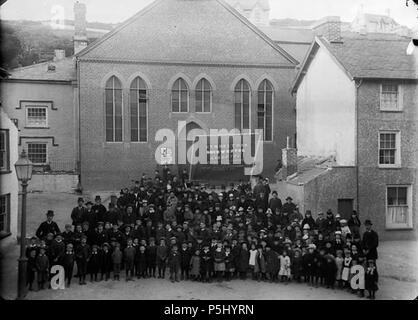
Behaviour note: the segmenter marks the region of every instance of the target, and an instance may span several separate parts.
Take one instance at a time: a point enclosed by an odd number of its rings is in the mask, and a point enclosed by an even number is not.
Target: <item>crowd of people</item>
[[[72,224],[67,224],[62,232],[53,219],[55,213],[51,210],[47,212],[47,220],[41,223],[27,248],[28,266],[28,286],[31,291],[36,278],[39,290],[49,286],[50,268],[54,265],[63,265],[66,285],[70,287],[74,272],[80,285],[85,285],[89,281],[119,281],[123,272],[126,281],[144,278],[169,278],[172,282],[189,281],[211,282],[250,278],[257,281],[282,282],[286,284],[292,281],[303,282],[309,285],[341,288],[363,296],[374,299],[378,286],[378,273],[376,268],[378,237],[370,220],[365,220],[365,232],[361,234],[361,222],[355,210],[347,221],[331,211],[318,212],[316,220],[308,209],[303,216],[290,196],[283,204],[276,191],[271,191],[268,179],[260,177],[254,187],[247,183],[231,184],[216,191],[214,186],[208,187],[187,181],[187,174],[173,177],[165,167],[162,176],[156,170],[154,179],[144,176],[131,187],[121,190],[119,196],[112,195],[107,209],[103,204],[100,196],[96,196],[93,203],[80,198],[71,213]],[[353,290],[350,285],[353,267],[360,264],[364,266],[365,289]]]

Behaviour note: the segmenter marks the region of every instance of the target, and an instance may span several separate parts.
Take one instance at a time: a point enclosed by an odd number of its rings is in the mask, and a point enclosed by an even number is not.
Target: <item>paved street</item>
[[[171,299],[175,300],[186,299],[275,299],[360,299],[350,293],[339,290],[328,290],[324,288],[313,288],[303,284],[293,283],[289,285],[237,280],[231,282],[204,284],[187,281],[173,284],[167,280],[149,279],[126,282],[123,277],[120,282],[114,281],[91,283],[80,287],[75,279],[71,288],[57,291],[47,290],[29,293],[26,299],[110,299],[114,300],[123,299]],[[379,247],[379,253],[380,257],[378,262],[380,277],[379,290],[377,294],[377,299],[412,299],[418,296],[418,242],[407,241],[401,242],[390,241],[392,242],[382,242]],[[75,204],[78,196],[74,194],[42,194],[30,194],[28,198],[29,211],[28,224],[28,236],[34,234],[37,226],[44,218],[47,209],[53,209],[56,214],[55,220],[59,223],[60,227],[69,220],[70,210]],[[16,297],[18,247],[13,239],[9,238],[0,242],[2,254],[0,282],[2,298],[12,299]],[[105,200],[111,193],[100,193]]]

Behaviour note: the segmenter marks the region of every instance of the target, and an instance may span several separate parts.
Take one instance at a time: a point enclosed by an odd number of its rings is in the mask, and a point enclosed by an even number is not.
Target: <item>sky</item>
[[[406,6],[406,0],[270,0],[271,11],[270,18],[275,19],[290,18],[308,20],[316,20],[329,15],[340,16],[343,21],[351,22],[363,4],[363,12],[378,14],[385,14],[389,8],[390,14],[398,23],[413,28],[418,28],[418,11],[412,0],[409,1],[409,7]],[[73,19],[73,8],[74,0],[9,0],[1,7],[0,14],[0,18],[6,20],[50,20],[56,17],[64,15],[64,19]],[[122,22],[130,17],[145,6],[154,0],[80,0],[87,5],[87,20],[90,22],[104,22],[117,23]]]

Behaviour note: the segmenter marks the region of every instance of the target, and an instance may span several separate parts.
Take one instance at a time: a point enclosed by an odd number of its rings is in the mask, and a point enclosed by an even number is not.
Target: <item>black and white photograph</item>
[[[171,301],[158,313],[199,319],[199,315],[254,315],[253,302],[297,300],[357,300],[415,300],[418,296],[418,1],[412,0],[77,0],[0,0],[0,300],[126,300]],[[233,305],[207,305],[204,310],[181,308],[181,301],[240,301]]]

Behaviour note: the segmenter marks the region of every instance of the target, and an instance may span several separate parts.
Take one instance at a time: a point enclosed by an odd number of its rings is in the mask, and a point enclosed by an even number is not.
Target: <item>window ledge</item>
[[[1,172],[0,170],[0,175],[7,174],[9,174],[13,172],[10,170],[2,170]]]
[[[385,230],[388,231],[411,231],[415,229],[412,227],[394,227],[390,228],[386,227]]]
[[[26,126],[23,128],[28,129],[50,129],[50,127],[36,127]]]
[[[394,110],[396,109],[390,110],[380,109],[380,112],[391,113],[401,113],[404,111],[402,110]]]
[[[380,169],[385,169],[383,170],[390,169],[402,169],[402,166],[400,165],[378,165],[379,170]]]

